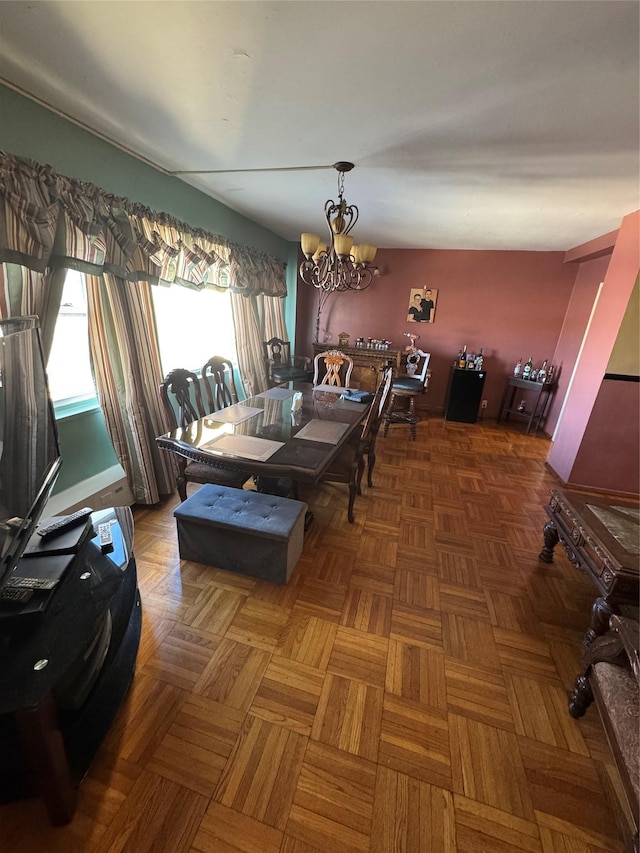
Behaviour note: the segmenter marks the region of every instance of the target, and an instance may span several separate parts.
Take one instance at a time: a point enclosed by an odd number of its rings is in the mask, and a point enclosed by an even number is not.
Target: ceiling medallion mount
[[[354,164],[347,161],[338,161],[333,165],[338,173],[338,201],[327,200],[323,208],[329,231],[329,243],[321,243],[319,235],[308,233],[301,234],[301,246],[305,259],[300,266],[299,273],[304,282],[320,290],[322,303],[330,293],[351,290],[364,290],[371,284],[376,268],[370,266],[376,255],[377,247],[371,244],[354,245],[354,238],[350,233],[358,218],[359,212],[356,205],[349,205],[344,197],[344,174],[354,169]]]

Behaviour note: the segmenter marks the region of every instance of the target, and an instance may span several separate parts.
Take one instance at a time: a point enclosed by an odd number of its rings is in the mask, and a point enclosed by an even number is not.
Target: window
[[[229,293],[210,290],[195,291],[180,285],[174,285],[170,287],[158,286],[151,287],[155,314],[163,374],[180,367],[197,372],[212,356],[217,355],[227,358],[237,366],[234,326],[230,297]]]
[[[78,403],[85,401],[95,401],[96,393],[90,363],[86,290],[84,276],[76,271],[68,269],[64,286],[50,354],[47,366],[47,371],[52,398],[55,405]]]

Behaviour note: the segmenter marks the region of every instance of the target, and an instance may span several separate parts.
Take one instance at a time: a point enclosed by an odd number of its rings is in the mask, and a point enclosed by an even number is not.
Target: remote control
[[[108,522],[98,524],[98,534],[100,546],[103,553],[113,550],[113,537],[110,523]]]
[[[8,580],[5,586],[8,589],[18,589],[49,590],[55,587],[58,583],[58,579],[47,579],[28,577],[16,577]]]
[[[18,605],[26,602],[33,596],[33,590],[29,589],[17,589],[4,587],[0,592],[0,606],[5,605]]]
[[[37,533],[44,540],[49,538],[55,535],[59,535],[87,521],[93,511],[90,507],[86,507],[45,526],[38,527]]]

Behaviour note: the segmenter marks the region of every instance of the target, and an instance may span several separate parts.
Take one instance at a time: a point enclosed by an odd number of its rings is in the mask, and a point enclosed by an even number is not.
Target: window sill
[[[62,420],[80,414],[96,410],[100,408],[98,398],[93,396],[91,397],[77,399],[71,398],[54,403],[54,409],[56,420]]]

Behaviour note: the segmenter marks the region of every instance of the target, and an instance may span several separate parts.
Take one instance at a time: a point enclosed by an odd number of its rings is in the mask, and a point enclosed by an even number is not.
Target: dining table
[[[218,468],[247,473],[247,478],[254,476],[259,490],[268,492],[281,480],[292,480],[294,496],[300,483],[313,484],[317,483],[350,437],[359,430],[370,405],[370,400],[363,402],[348,398],[351,390],[338,386],[316,385],[306,382],[294,382],[268,389],[243,401],[224,408],[156,438],[159,447],[191,460]]]

